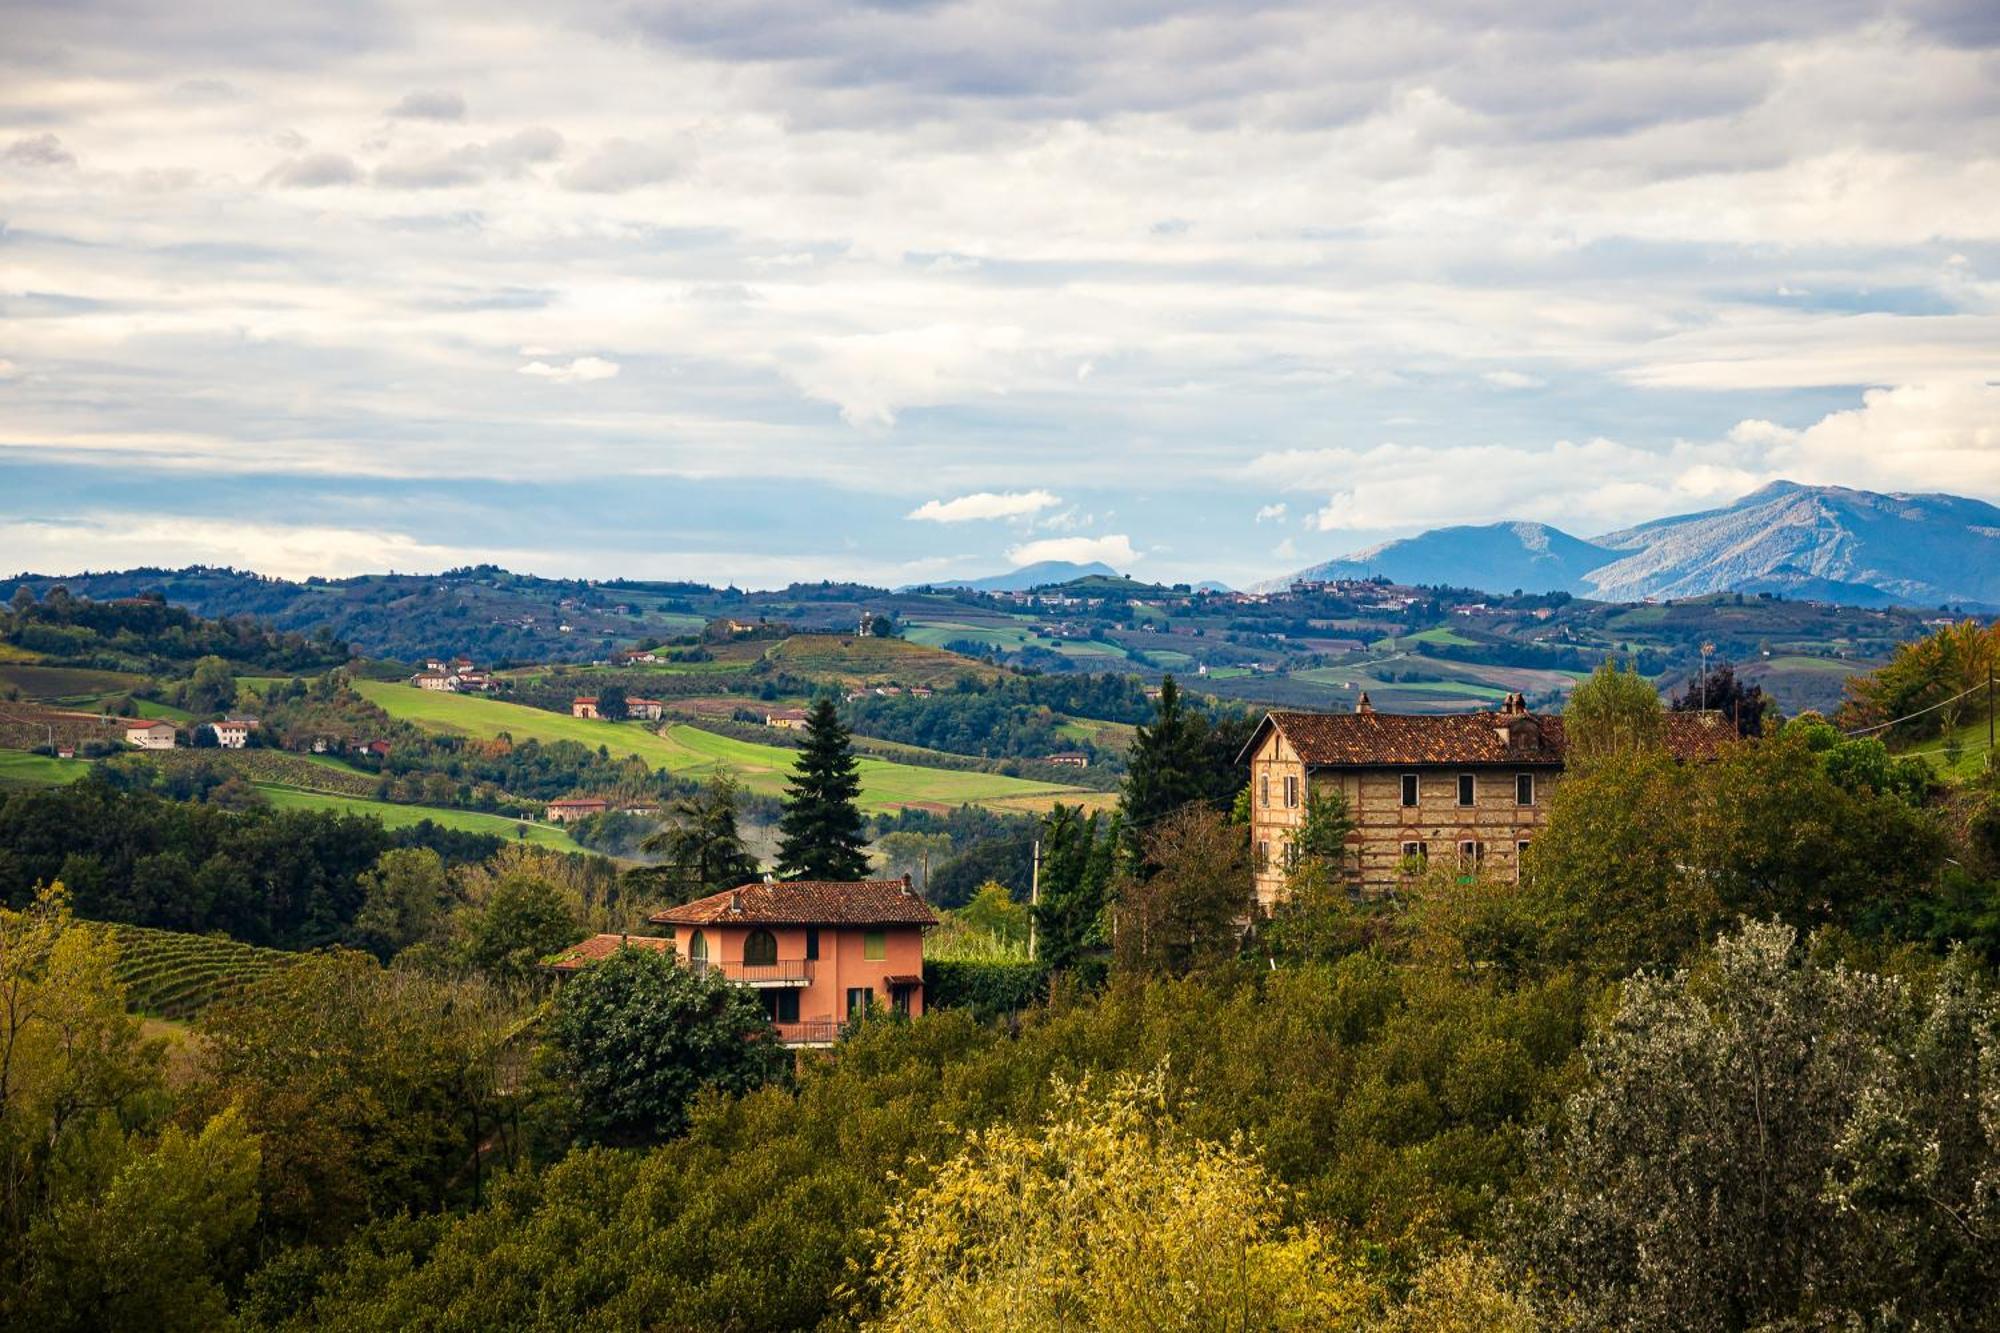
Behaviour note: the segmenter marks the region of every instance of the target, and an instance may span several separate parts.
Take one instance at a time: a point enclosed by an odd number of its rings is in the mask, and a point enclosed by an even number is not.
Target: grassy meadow
[[[781,795],[795,763],[795,751],[725,737],[684,724],[671,724],[657,733],[641,725],[577,718],[476,696],[443,694],[385,682],[356,682],[356,689],[391,715],[437,731],[489,738],[505,732],[517,740],[535,739],[545,744],[565,739],[618,754],[630,754],[676,775],[700,779],[728,772],[753,793]],[[950,807],[968,803],[1015,811],[1044,809],[1055,800],[1075,801],[1099,795],[1064,786],[983,773],[926,768],[864,756],[859,760],[862,789],[859,806],[870,813],[909,806]]]

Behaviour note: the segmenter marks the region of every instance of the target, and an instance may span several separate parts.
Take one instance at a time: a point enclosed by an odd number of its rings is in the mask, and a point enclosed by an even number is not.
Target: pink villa
[[[832,1045],[846,1025],[875,1005],[916,1016],[924,1011],[922,933],[938,919],[906,879],[869,881],[768,881],[751,883],[654,914],[651,922],[671,929],[671,937],[597,935],[548,961],[557,974],[573,972],[626,946],[670,950],[685,967],[717,972],[728,980],[757,991],[783,1043],[793,1047]]]

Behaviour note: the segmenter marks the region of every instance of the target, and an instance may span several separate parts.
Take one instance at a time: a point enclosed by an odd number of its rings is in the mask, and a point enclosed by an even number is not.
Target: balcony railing
[[[813,960],[798,959],[756,964],[726,961],[688,960],[686,965],[700,973],[718,973],[727,980],[752,987],[804,987],[812,982],[816,965]]]
[[[851,1025],[845,1020],[826,1018],[774,1023],[781,1044],[792,1047],[829,1046],[837,1042]]]

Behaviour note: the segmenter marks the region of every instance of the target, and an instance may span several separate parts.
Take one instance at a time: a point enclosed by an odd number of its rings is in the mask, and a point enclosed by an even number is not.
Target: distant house
[[[552,823],[564,824],[606,812],[610,807],[610,802],[602,797],[561,798],[547,803],[545,818]]]
[[[391,744],[387,740],[377,739],[366,743],[362,748],[365,752],[380,758],[386,758],[391,750]]]
[[[410,683],[420,689],[441,692],[450,692],[456,688],[459,679],[456,675],[442,670],[428,670],[415,674],[410,679]]]
[[[653,650],[639,650],[637,651],[621,652],[614,654],[613,662],[626,663],[657,663],[660,659],[657,652]]]
[[[56,747],[56,758],[65,760],[74,759],[76,755],[76,746],[64,744]]]
[[[628,716],[633,718],[658,721],[663,715],[665,706],[663,701],[655,699],[634,697],[627,700]]]
[[[783,1043],[795,1047],[827,1045],[876,1005],[916,1016],[924,1009],[922,935],[938,919],[905,878],[899,880],[754,882],[654,914],[652,923],[672,927],[674,954],[689,967],[715,973],[757,992]]]
[[[804,730],[808,724],[808,714],[806,710],[797,708],[785,708],[783,709],[766,709],[764,715],[764,724],[771,727],[790,730]]]
[[[921,698],[930,698],[933,692],[929,687],[911,687],[908,692],[912,697]]]
[[[496,684],[486,671],[472,669],[454,672],[454,683],[451,688],[457,692],[486,692],[492,690]]]
[[[1080,752],[1061,752],[1048,755],[1044,762],[1054,765],[1081,768],[1087,768],[1089,763],[1088,755]]]
[[[432,657],[425,660],[424,665],[424,671],[428,673],[444,674],[449,671],[449,664],[445,659]]]
[[[258,720],[247,718],[229,718],[209,724],[219,748],[242,749],[246,747],[251,732],[259,726]]]
[[[118,720],[125,730],[125,741],[143,750],[170,750],[176,748],[176,730],[171,722],[152,719],[127,718]]]
[[[587,697],[579,696],[572,699],[572,718],[589,718],[594,719],[600,717],[597,708],[598,698],[594,696]]]

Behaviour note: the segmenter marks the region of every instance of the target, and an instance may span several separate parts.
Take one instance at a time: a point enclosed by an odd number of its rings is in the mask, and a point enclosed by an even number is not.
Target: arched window
[[[699,930],[695,930],[689,940],[688,955],[691,963],[699,967],[705,965],[708,959],[708,947],[704,934]]]
[[[751,931],[744,943],[743,961],[746,966],[773,965],[777,962],[777,943],[774,935],[768,930],[759,929]]]

